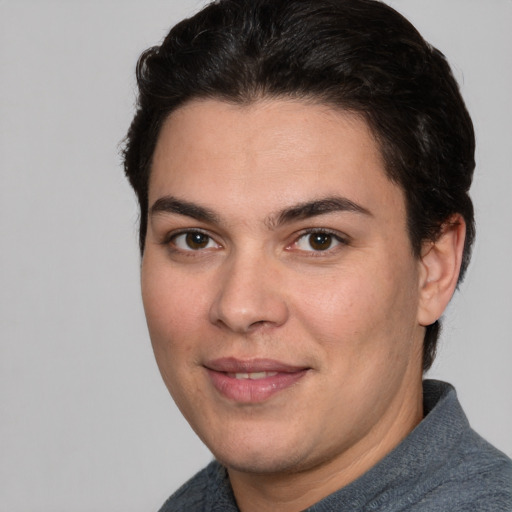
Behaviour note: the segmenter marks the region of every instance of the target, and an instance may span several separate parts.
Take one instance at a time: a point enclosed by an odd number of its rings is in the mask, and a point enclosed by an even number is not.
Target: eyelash
[[[349,245],[349,239],[338,232],[324,228],[311,228],[302,231],[294,238],[293,242],[287,245],[286,249],[290,250],[299,243],[300,240],[315,234],[331,237],[336,243],[334,247],[331,247],[332,241],[326,249],[320,249],[316,250],[312,248],[308,250],[299,249],[300,252],[307,254],[312,257],[317,257],[328,254],[334,251],[338,245]],[[206,249],[212,249],[207,247],[193,249],[195,248],[184,249],[177,246],[175,242],[180,236],[197,235],[202,235],[208,239],[206,246],[213,242],[220,248],[223,247],[209,233],[200,229],[189,229],[170,233],[165,236],[161,244],[168,247],[173,252],[178,252],[187,256],[193,256],[197,253],[201,252]]]
[[[178,247],[175,242],[177,238],[181,236],[196,235],[202,235],[208,239],[207,245],[212,242],[212,241],[220,247],[220,245],[209,233],[204,231],[200,229],[190,229],[186,230],[182,230],[177,232],[172,232],[166,235],[162,241],[161,244],[168,247],[172,252],[178,252],[185,255],[193,257],[194,253],[201,252],[202,248],[192,249],[194,248],[184,249]]]
[[[342,236],[339,232],[331,230],[324,228],[311,228],[305,230],[300,233],[288,247],[292,247],[297,244],[302,239],[316,234],[330,236],[337,244],[333,247],[329,246],[328,248],[321,250],[314,250],[313,248],[310,250],[303,250],[304,253],[309,253],[308,256],[315,257],[319,257],[323,255],[326,255],[334,251],[338,245],[348,245],[349,241],[348,237]]]

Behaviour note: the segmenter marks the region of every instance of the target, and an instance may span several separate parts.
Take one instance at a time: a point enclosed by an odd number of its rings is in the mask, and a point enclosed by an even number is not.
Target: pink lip
[[[275,360],[267,359],[239,360],[235,358],[223,358],[207,362],[205,367],[213,385],[218,392],[227,398],[240,403],[257,403],[262,402],[279,392],[293,385],[305,375],[309,368],[289,365]],[[272,374],[262,378],[236,378],[234,374],[247,374],[267,372]]]

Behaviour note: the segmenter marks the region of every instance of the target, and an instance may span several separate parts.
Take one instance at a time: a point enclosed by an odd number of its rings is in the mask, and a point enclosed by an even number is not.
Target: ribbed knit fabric
[[[425,418],[395,449],[361,477],[308,508],[306,512],[361,512],[365,511],[394,512],[404,511],[427,512],[512,512],[512,461],[504,454],[489,444],[471,429],[452,386],[439,381],[425,380],[424,385],[424,404]],[[213,461],[168,499],[159,512],[239,512],[226,471],[218,462]]]

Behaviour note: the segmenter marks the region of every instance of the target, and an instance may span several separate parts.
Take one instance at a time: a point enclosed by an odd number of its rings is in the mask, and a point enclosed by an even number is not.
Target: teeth
[[[230,374],[230,376],[234,376],[234,378],[239,379],[247,379],[256,380],[274,376],[279,372],[267,372],[263,371],[263,372],[241,373]]]

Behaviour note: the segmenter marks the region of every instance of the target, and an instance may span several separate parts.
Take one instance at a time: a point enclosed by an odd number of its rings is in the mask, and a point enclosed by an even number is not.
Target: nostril
[[[253,322],[253,323],[249,325],[248,330],[251,331],[258,330],[256,329],[262,328],[270,324],[271,323],[265,320],[261,320],[259,321]]]
[[[267,321],[261,320],[259,321],[254,322],[248,327],[257,327],[261,325],[266,325],[267,323]]]

